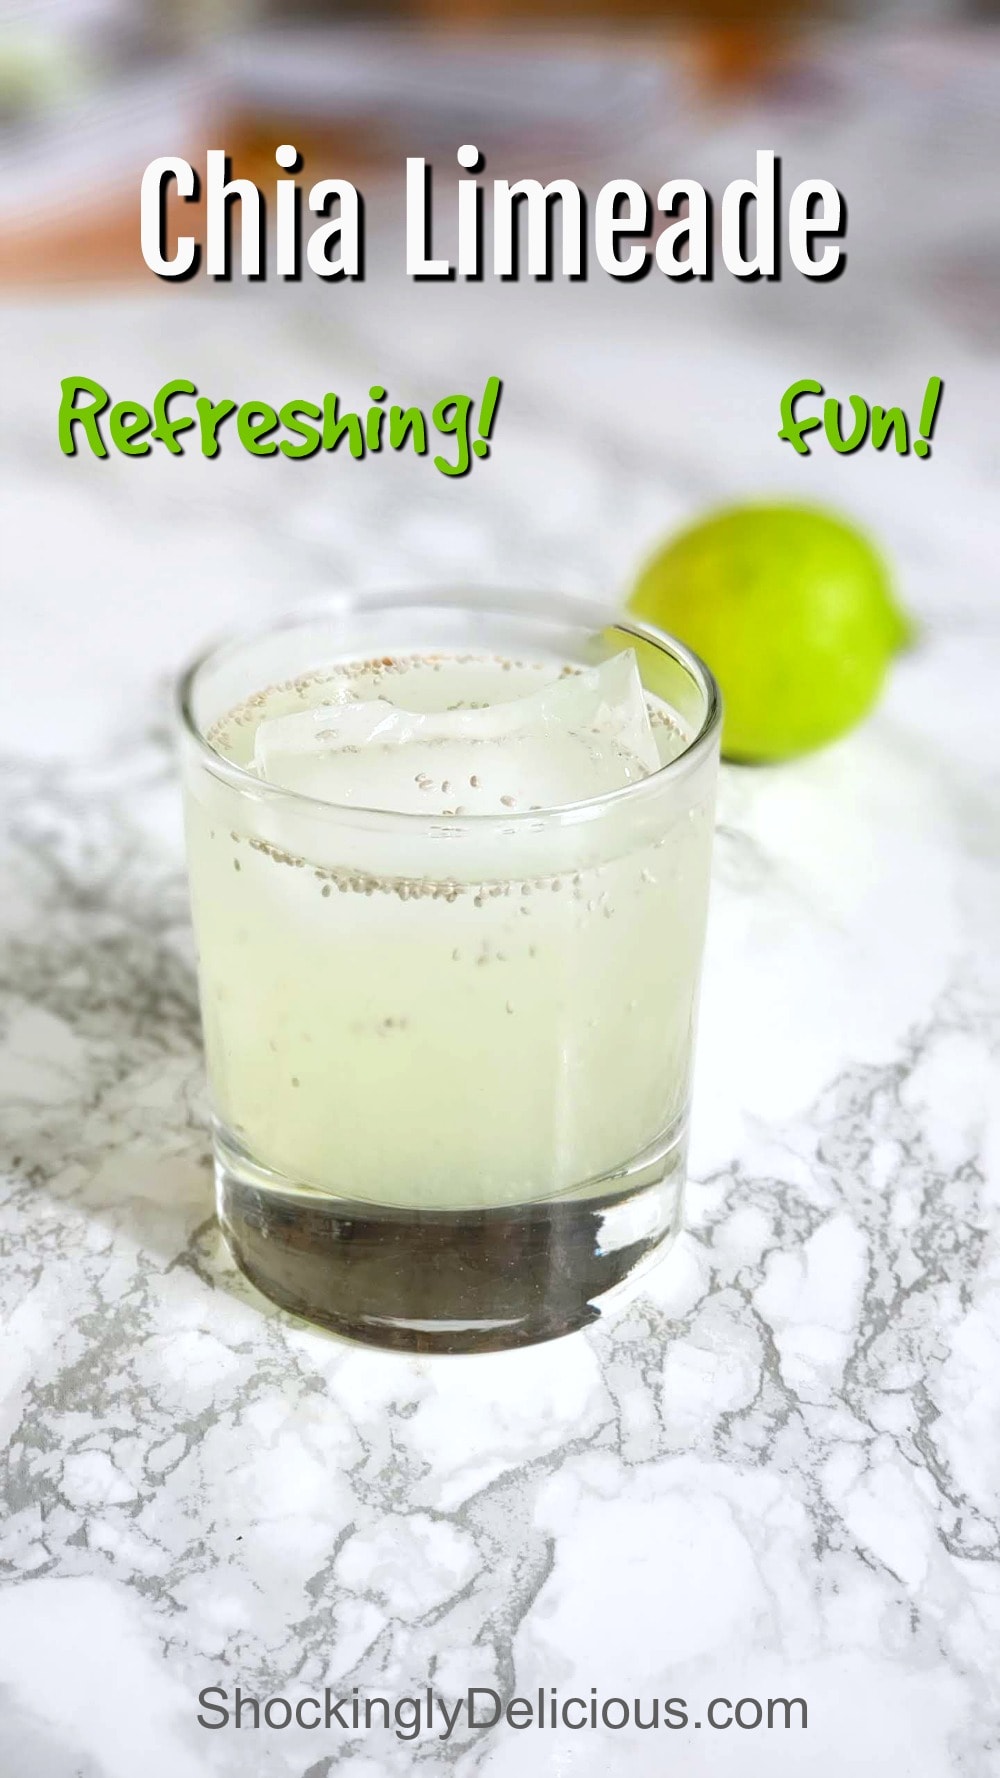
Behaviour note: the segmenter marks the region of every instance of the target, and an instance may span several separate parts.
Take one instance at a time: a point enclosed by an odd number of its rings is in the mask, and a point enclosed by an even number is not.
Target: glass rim
[[[215,778],[241,793],[351,825],[415,831],[513,830],[593,819],[608,811],[647,800],[692,771],[711,750],[721,724],[722,698],[716,679],[702,658],[672,634],[590,597],[531,589],[499,589],[487,584],[383,591],[361,591],[260,622],[250,628],[228,632],[206,645],[174,679],[175,707],[183,733],[194,744],[203,765]],[[465,609],[499,617],[565,616],[567,622],[580,621],[596,632],[612,626],[656,648],[686,671],[703,696],[704,711],[697,729],[680,753],[643,778],[600,795],[536,810],[472,813],[455,817],[334,802],[271,783],[230,760],[209,742],[194,714],[193,702],[200,674],[218,660],[267,637],[328,620],[366,611]]]

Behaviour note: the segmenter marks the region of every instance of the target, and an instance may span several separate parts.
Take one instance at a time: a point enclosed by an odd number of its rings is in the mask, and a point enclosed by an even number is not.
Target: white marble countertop
[[[834,287],[726,287],[408,289],[373,263],[363,291],[189,288],[7,303],[3,398],[4,671],[0,907],[0,1423],[3,1433],[0,1619],[0,1771],[12,1778],[319,1778],[433,1774],[838,1775],[987,1778],[997,1767],[1000,1594],[1000,1299],[995,1050],[998,1032],[997,585],[997,355],[986,262],[954,280],[955,244],[942,239],[913,278],[905,206],[890,269],[862,168],[875,146],[842,130],[811,157],[852,191],[853,264]],[[766,491],[830,498],[878,531],[923,632],[871,722],[828,752],[778,770],[724,770],[699,1054],[688,1230],[635,1306],[584,1335],[521,1353],[466,1360],[411,1359],[348,1347],[273,1311],[233,1270],[212,1217],[202,1072],[166,692],[171,670],[209,634],[344,585],[469,578],[604,590],[625,584],[649,543],[707,500]],[[380,381],[418,401],[503,373],[507,383],[492,458],[459,484],[412,460],[256,462],[231,449],[215,461],[67,461],[54,446],[58,378],[82,370],[142,399],[170,375],[190,374],[206,393],[277,398]],[[456,1731],[450,1742],[321,1729],[207,1731],[194,1720],[204,1686],[258,1695],[497,1691],[687,1698],[692,1724],[680,1732]],[[932,460],[817,454],[802,464],[775,440],[779,391],[797,374],[913,406],[932,371],[948,383]],[[695,1729],[714,1696],[807,1699],[806,1732]],[[731,170],[758,127],[752,118],[715,153]]]

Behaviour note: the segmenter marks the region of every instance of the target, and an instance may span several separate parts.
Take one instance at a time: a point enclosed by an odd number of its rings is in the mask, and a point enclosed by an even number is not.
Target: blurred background
[[[900,97],[887,82],[886,45],[908,34],[915,39],[907,71],[913,108],[954,82],[961,62],[970,85],[995,0],[788,0],[381,0],[35,0],[30,4],[0,4],[0,139],[4,162],[3,203],[17,251],[8,240],[3,270],[7,279],[138,272],[133,216],[136,179],[151,152],[168,141],[194,155],[201,145],[225,141],[240,173],[273,175],[273,147],[293,123],[308,158],[333,157],[345,173],[377,172],[403,153],[451,149],[473,127],[517,167],[518,153],[589,156],[641,150],[672,117],[675,143],[690,142],[690,107],[702,107],[719,127],[753,97],[768,100],[775,124],[789,104],[811,104],[817,125],[843,105],[848,80],[853,112],[876,106],[891,114]]]
[[[63,757],[67,745],[116,745],[136,731],[182,657],[218,628],[352,584],[468,579],[555,584],[617,596],[670,529],[718,501],[766,494],[826,499],[867,526],[889,551],[904,600],[928,626],[946,618],[949,635],[976,633],[983,611],[984,562],[997,559],[1000,525],[988,491],[996,475],[1000,238],[993,224],[1000,131],[1000,32],[984,0],[888,0],[801,6],[790,0],[469,0],[294,0],[6,0],[0,7],[0,318],[5,341],[2,438],[9,656],[23,700],[48,707],[32,747]],[[587,282],[416,284],[403,275],[403,161],[421,152],[435,165],[437,247],[449,245],[458,144],[472,138],[486,155],[485,177],[574,177],[591,196],[607,177],[632,176],[650,188],[687,173],[719,196],[729,179],[752,176],[757,147],[782,153],[786,193],[805,176],[833,179],[848,203],[847,272],[834,282],[736,282],[721,268],[711,283],[614,282],[592,265]],[[81,373],[145,402],[168,377],[187,376],[214,398],[282,400],[334,390],[352,407],[379,381],[393,400],[429,404],[453,389],[478,394],[490,373],[506,383],[490,458],[453,486],[413,457],[254,461],[230,442],[218,458],[62,459],[54,442],[60,378]],[[287,140],[303,153],[300,183],[337,175],[354,179],[366,197],[366,280],[160,283],[141,262],[138,181],[153,156],[228,148],[236,171],[273,190],[275,145]],[[815,449],[807,461],[776,440],[780,391],[801,375],[916,414],[930,373],[946,378],[931,460]],[[16,747],[24,730],[21,699],[0,709],[0,742]]]

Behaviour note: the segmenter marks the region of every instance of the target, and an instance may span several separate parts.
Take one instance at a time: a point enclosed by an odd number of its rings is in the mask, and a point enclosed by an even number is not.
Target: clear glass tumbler
[[[460,593],[353,599],[217,647],[190,667],[179,685],[188,852],[205,1046],[213,1107],[218,1215],[237,1263],[264,1293],[291,1311],[360,1341],[413,1350],[463,1352],[508,1347],[559,1336],[592,1321],[675,1235],[681,1216],[692,1047],[707,901],[720,723],[719,695],[709,672],[684,646],[646,626],[569,598]],[[329,663],[470,650],[589,666],[633,648],[646,695],[672,729],[676,756],[639,782],[562,808],[432,817],[326,803],[263,781],[251,768],[259,712],[295,708]]]

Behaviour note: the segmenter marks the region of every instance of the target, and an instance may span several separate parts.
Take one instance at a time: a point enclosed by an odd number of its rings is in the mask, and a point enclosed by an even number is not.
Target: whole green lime
[[[893,598],[886,564],[876,549],[855,527],[823,511],[801,506],[746,505],[715,513],[672,539],[645,566],[629,602],[631,611],[678,636],[704,658],[721,685],[724,701],[723,751],[729,759],[766,761],[784,759],[820,746],[844,734],[874,706],[893,653],[909,639],[910,625]]]

